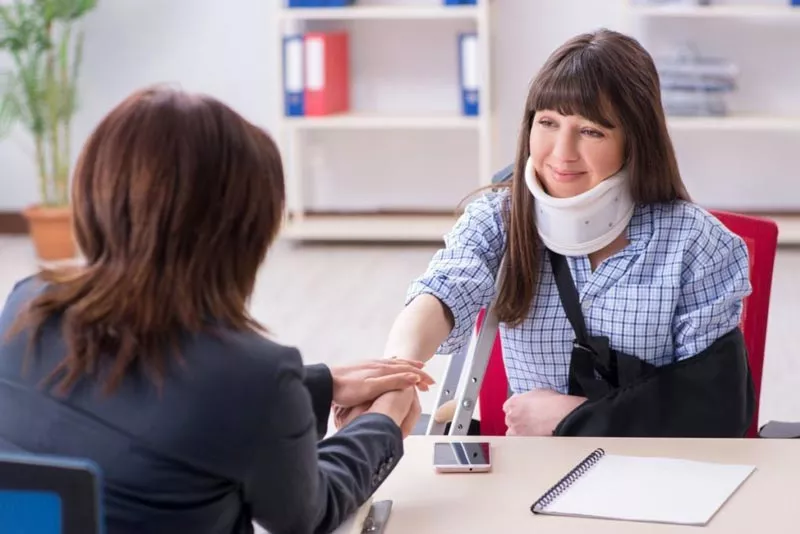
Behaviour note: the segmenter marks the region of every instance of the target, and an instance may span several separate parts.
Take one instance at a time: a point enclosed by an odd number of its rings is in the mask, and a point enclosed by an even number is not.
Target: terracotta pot
[[[39,258],[46,261],[73,259],[76,255],[76,248],[72,227],[71,207],[67,206],[63,207],[32,206],[23,211],[29,225],[29,232],[34,244],[35,249]]]

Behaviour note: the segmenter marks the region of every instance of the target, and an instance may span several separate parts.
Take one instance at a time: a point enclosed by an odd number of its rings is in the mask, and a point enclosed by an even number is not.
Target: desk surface
[[[406,455],[374,496],[374,500],[391,499],[393,506],[386,534],[425,533],[516,533],[520,532],[602,534],[694,532],[757,534],[761,532],[797,532],[800,527],[797,504],[800,493],[800,440],[777,440],[755,439],[740,440],[567,438],[483,438],[492,443],[493,472],[485,474],[436,474],[432,467],[433,442],[452,439],[440,436],[411,436],[405,442]],[[713,518],[707,527],[685,526],[538,515],[530,513],[530,504],[596,447],[602,447],[610,454],[677,457],[687,459],[756,465],[757,469]],[[481,442],[477,437],[453,438]]]

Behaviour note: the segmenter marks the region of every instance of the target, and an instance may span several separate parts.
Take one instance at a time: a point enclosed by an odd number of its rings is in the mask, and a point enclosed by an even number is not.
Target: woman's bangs
[[[584,59],[586,55],[577,55],[566,59],[549,73],[542,73],[532,91],[531,111],[542,110],[553,110],[563,115],[580,115],[593,122],[607,128],[612,128],[616,126],[611,117],[609,100],[606,95],[610,94],[600,73],[599,65],[593,65]]]

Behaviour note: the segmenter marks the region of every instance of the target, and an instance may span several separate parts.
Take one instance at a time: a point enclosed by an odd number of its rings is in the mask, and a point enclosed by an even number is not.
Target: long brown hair
[[[108,367],[102,378],[107,394],[118,386],[131,368],[139,367],[158,383],[163,380],[169,349],[176,351],[183,336],[223,328],[258,331],[263,330],[245,309],[261,264],[280,227],[284,206],[284,181],[279,151],[270,136],[215,99],[160,87],[135,92],[107,115],[89,137],[78,160],[72,181],[72,208],[76,239],[87,265],[76,269],[43,271],[39,276],[49,284],[19,319],[17,329],[29,328],[33,342],[50,316],[59,316],[68,352],[49,378],[58,378],[62,394],[84,376],[99,374],[101,367]]]
[[[625,163],[629,172],[632,197],[636,204],[668,202],[689,197],[680,175],[662,106],[658,74],[651,57],[634,38],[603,28],[597,32],[578,35],[557,49],[548,59],[530,86],[518,140],[513,177],[510,183],[510,210],[503,211],[508,230],[505,259],[496,304],[498,319],[511,325],[517,325],[527,316],[536,291],[543,247],[535,226],[533,199],[524,181],[524,168],[530,153],[529,136],[536,111],[550,109],[565,115],[580,115],[606,127],[621,127],[626,136]]]

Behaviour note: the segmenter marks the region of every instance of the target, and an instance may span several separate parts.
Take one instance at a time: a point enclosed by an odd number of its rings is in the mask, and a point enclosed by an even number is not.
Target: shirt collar
[[[624,248],[622,254],[637,254],[646,248],[652,236],[653,228],[650,206],[643,204],[636,204],[633,215],[626,230],[626,236],[630,244]]]

